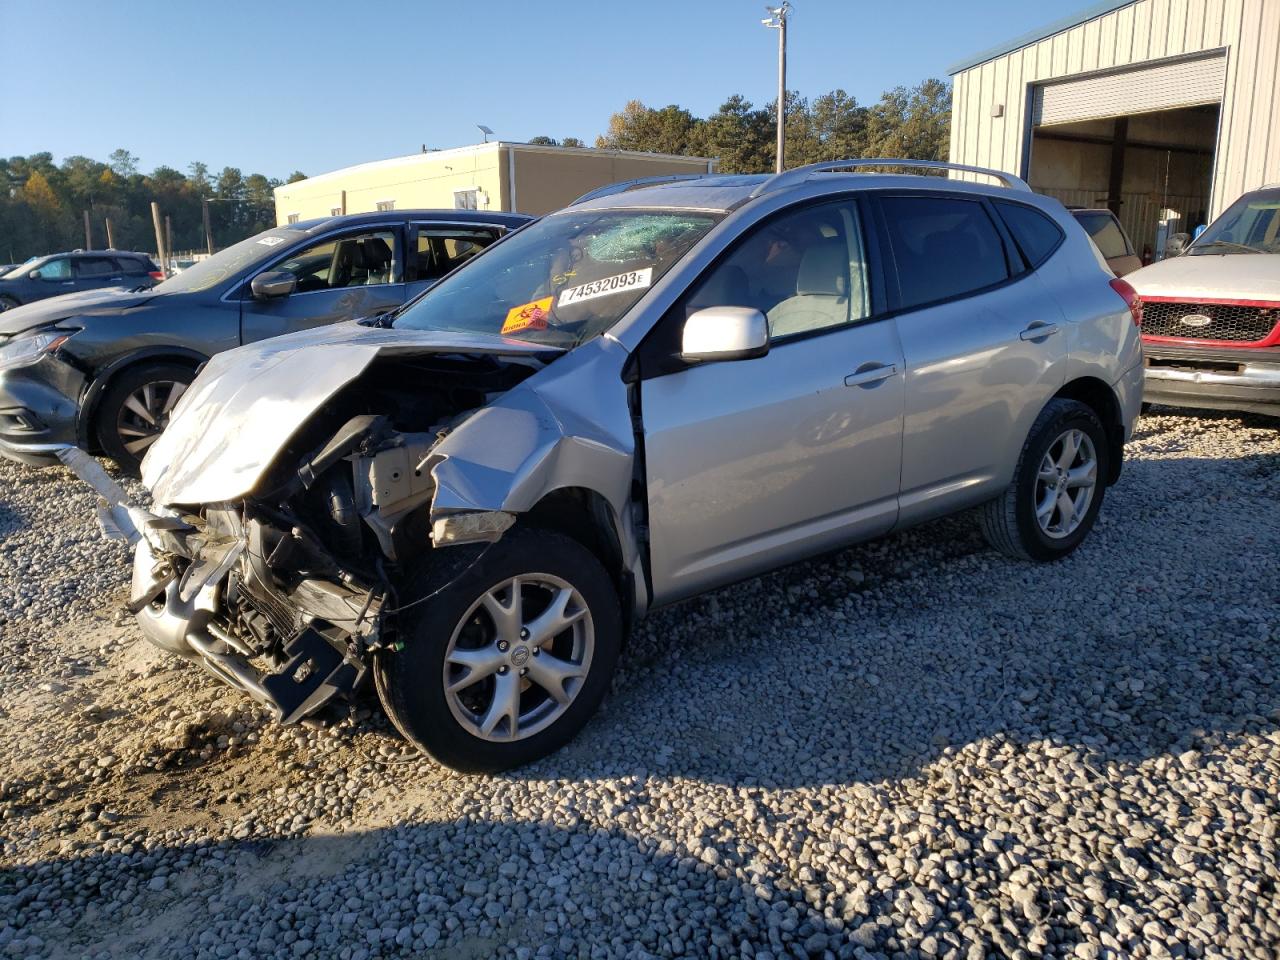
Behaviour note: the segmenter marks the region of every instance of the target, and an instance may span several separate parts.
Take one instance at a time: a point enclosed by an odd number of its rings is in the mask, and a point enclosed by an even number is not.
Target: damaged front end
[[[143,467],[159,507],[150,512],[131,506],[91,459],[75,450],[63,459],[104,496],[103,526],[137,542],[129,606],[152,644],[191,660],[271,709],[280,722],[295,723],[360,688],[379,653],[397,649],[396,610],[424,599],[399,595],[407,574],[439,548],[497,541],[546,490],[601,475],[622,509],[632,478],[631,433],[624,400],[615,424],[576,423],[554,409],[562,381],[553,377],[542,394],[525,383],[560,353],[509,346],[485,353],[429,348],[363,337],[346,346],[374,347],[361,365],[351,362],[351,349],[326,368],[324,349],[278,354],[252,400],[247,396],[252,372],[271,351],[266,347],[234,368],[215,360],[192,388],[200,404],[185,403]],[[275,430],[253,415],[255,405],[270,411],[289,388],[306,395]],[[618,559],[639,569],[634,546]],[[342,342],[319,335],[332,350]],[[565,369],[583,366],[571,355]]]

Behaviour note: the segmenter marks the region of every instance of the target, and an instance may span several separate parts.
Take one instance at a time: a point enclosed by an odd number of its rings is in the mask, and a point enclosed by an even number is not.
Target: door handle
[[[856,372],[845,377],[844,382],[846,386],[869,386],[893,377],[897,372],[897,366],[893,364],[879,364],[872,366],[865,365]]]
[[[1059,332],[1059,328],[1057,324],[1047,323],[1034,323],[1019,333],[1020,339],[1024,341],[1031,341],[1044,339]]]

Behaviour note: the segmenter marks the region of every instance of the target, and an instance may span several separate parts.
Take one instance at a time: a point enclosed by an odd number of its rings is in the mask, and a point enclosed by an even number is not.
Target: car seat
[[[784,300],[767,312],[771,338],[845,324],[850,320],[849,277],[849,260],[846,245],[838,240],[823,242],[808,249],[802,256],[797,273],[795,295]]]

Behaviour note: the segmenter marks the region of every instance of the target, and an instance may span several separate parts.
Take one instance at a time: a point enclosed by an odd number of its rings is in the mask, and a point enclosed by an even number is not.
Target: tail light
[[[165,277],[164,273],[158,270],[154,271],[150,271],[149,276],[154,280],[158,281],[163,281]]]
[[[1115,278],[1110,281],[1110,286],[1122,297],[1129,309],[1136,326],[1141,327],[1143,316],[1143,302],[1133,287],[1123,279]]]

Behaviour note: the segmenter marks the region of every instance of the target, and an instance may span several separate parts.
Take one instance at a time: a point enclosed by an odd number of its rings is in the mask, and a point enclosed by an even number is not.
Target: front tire
[[[1105,479],[1109,474],[1109,447],[1105,431],[1095,412],[1083,403],[1065,399],[1050,400],[1033,425],[1021,453],[1012,483],[1000,496],[979,508],[980,527],[990,546],[1011,558],[1044,562],[1060,559],[1075,550],[1092,529],[1105,495]]]
[[[611,682],[621,644],[622,622],[615,586],[598,559],[577,541],[556,532],[516,529],[488,548],[450,547],[432,553],[400,592],[402,604],[430,595],[430,599],[401,613],[399,627],[403,649],[378,653],[373,674],[381,702],[396,728],[416,747],[447,767],[467,773],[491,773],[516,767],[548,755],[567,743],[595,713]]]
[[[149,363],[124,371],[106,390],[98,407],[97,420],[99,442],[103,450],[127,474],[138,477],[142,458],[167,425],[173,408],[194,378],[194,372],[190,367],[172,363]]]
[[[3,312],[21,305],[20,302],[11,296],[7,295],[0,295],[0,312]]]

